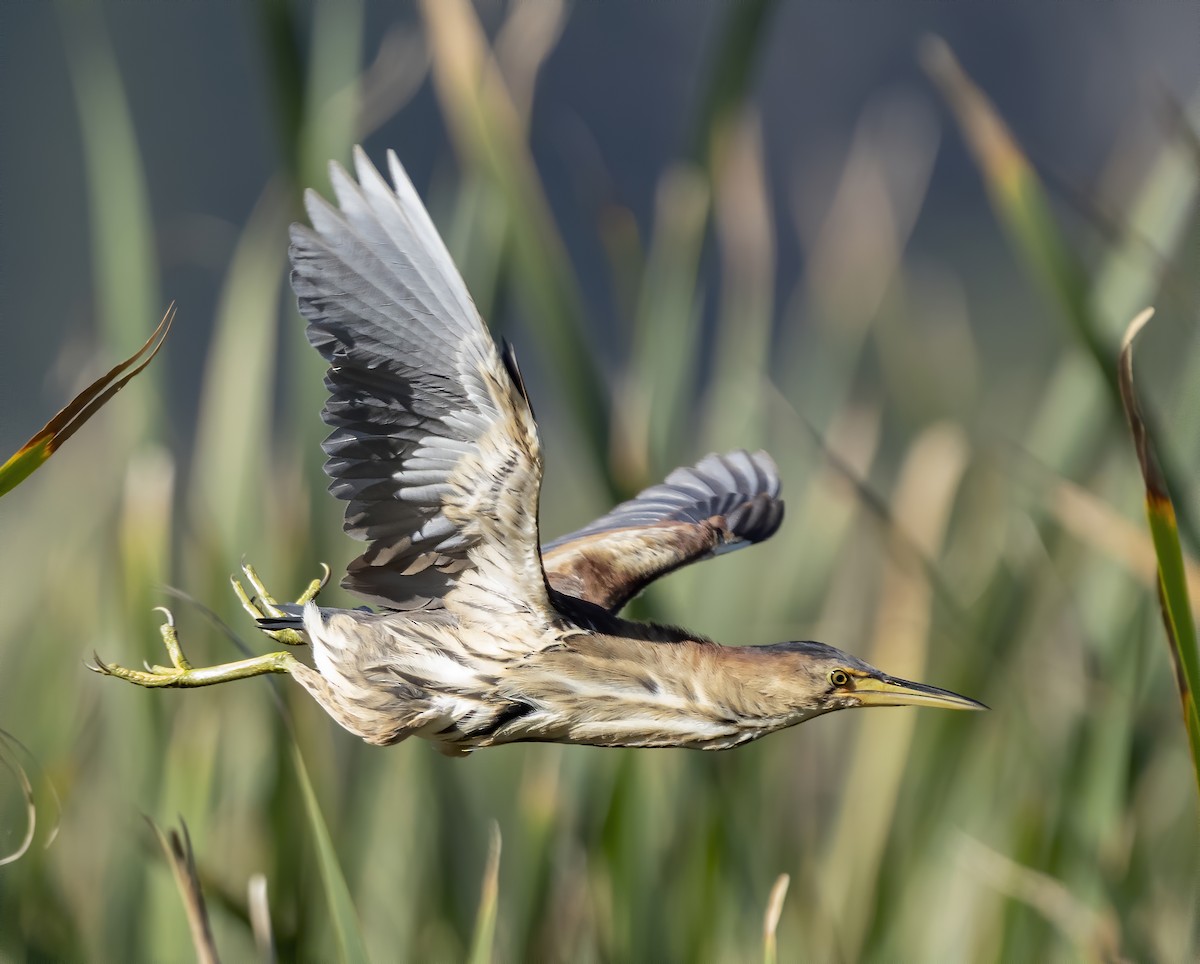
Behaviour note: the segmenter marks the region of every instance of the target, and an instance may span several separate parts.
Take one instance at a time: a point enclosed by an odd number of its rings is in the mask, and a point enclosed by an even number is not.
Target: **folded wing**
[[[586,527],[543,546],[543,563],[550,585],[558,591],[617,612],[651,581],[690,563],[765,540],[780,527],[784,510],[777,468],[768,453],[736,451],[723,455],[710,454],[694,466],[675,469],[663,483],[650,487]]]
[[[325,383],[330,395],[321,415],[333,431],[324,444],[333,495],[347,502],[345,530],[370,545],[350,566],[342,585],[360,595],[396,609],[440,607],[456,602],[468,609],[550,612],[538,550],[537,508],[542,469],[536,425],[512,358],[500,354],[407,175],[393,153],[387,155],[393,186],[389,186],[360,149],[355,150],[356,183],[338,164],[330,168],[337,209],[311,190],[305,196],[312,227],[293,225],[291,236],[292,281],[312,344],[330,364]]]

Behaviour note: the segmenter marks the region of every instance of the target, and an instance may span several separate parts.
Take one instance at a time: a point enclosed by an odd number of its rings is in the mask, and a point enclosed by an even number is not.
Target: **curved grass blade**
[[[485,33],[472,6],[462,0],[423,1],[420,6],[431,56],[434,87],[453,140],[465,166],[480,171],[509,209],[515,279],[530,305],[529,320],[553,365],[576,420],[602,467],[610,433],[608,392],[588,342],[585,305],[534,165],[512,97],[490,51]],[[609,487],[615,492],[619,490],[610,478]]]
[[[14,850],[6,854],[0,854],[0,867],[18,861],[28,852],[34,841],[38,824],[37,795],[29,775],[30,769],[38,775],[53,805],[53,815],[48,824],[43,847],[48,848],[57,836],[62,812],[61,802],[52,782],[47,778],[38,760],[25,744],[7,730],[0,729],[0,767],[9,771],[19,786],[26,810],[26,830],[21,841]],[[21,755],[29,762],[29,770],[21,761]]]
[[[1197,694],[1200,690],[1200,653],[1187,588],[1187,578],[1172,499],[1156,454],[1154,440],[1143,419],[1137,399],[1133,375],[1132,345],[1135,338],[1153,314],[1153,308],[1147,308],[1130,322],[1123,339],[1119,361],[1118,383],[1146,489],[1146,512],[1158,562],[1158,593],[1172,658],[1191,750],[1197,785],[1200,791],[1200,710],[1197,706]]]
[[[975,85],[943,39],[929,36],[920,48],[922,65],[952,110],[983,178],[996,217],[1011,239],[1013,247],[1039,282],[1059,300],[1071,328],[1101,374],[1115,414],[1124,404],[1118,386],[1116,353],[1091,304],[1092,283],[1083,264],[1063,236],[1037,172],[986,94]],[[1194,550],[1200,550],[1200,529],[1185,502],[1179,505],[1178,527]],[[1177,491],[1181,490],[1181,476],[1169,451],[1164,450],[1159,457],[1162,472]]]
[[[487,964],[494,959],[494,942],[498,897],[498,877],[501,848],[501,835],[498,825],[493,821],[489,835],[489,849],[482,882],[480,899],[471,951],[469,959],[470,964]]]
[[[931,36],[922,43],[921,64],[950,106],[979,169],[996,217],[1013,241],[1014,247],[1034,275],[1060,300],[1073,330],[1103,372],[1110,375],[1116,369],[1115,355],[1098,330],[1088,303],[1089,280],[1083,266],[1063,238],[1035,170],[1012,133],[983,92],[973,82],[943,39]],[[1116,401],[1115,383],[1110,377],[1106,381]]]
[[[152,361],[166,339],[175,315],[175,306],[173,301],[160,323],[147,341],[131,356],[115,366],[77,395],[19,450],[0,467],[0,496],[4,495],[31,474],[123,387]]]
[[[1126,959],[1121,955],[1122,939],[1120,921],[1110,907],[1092,905],[1072,891],[1065,882],[1045,872],[1023,864],[964,833],[961,843],[961,858],[975,877],[1036,913],[1057,929],[1068,942],[1086,959],[1100,961],[1118,961]]]
[[[298,745],[292,740],[292,754],[312,835],[317,847],[320,870],[329,905],[329,913],[334,925],[341,960],[347,964],[366,964],[369,960],[359,921],[326,824],[321,811]]]
[[[261,48],[266,64],[266,75],[273,99],[271,114],[280,144],[280,156],[292,181],[296,183],[302,152],[300,148],[307,108],[306,97],[309,90],[305,61],[297,39],[302,34],[299,7],[284,0],[265,0],[257,6]]]
[[[0,855],[0,866],[18,861],[26,854],[32,845],[36,831],[37,813],[32,784],[24,768],[15,757],[8,743],[9,735],[4,731],[0,731],[0,766],[9,771],[20,787],[26,810],[26,830],[19,844],[9,853]]]
[[[747,0],[730,6],[719,31],[711,68],[693,125],[689,157],[696,165],[704,167],[711,173],[722,164],[724,151],[735,126],[735,118],[746,98],[761,62],[761,46],[768,35],[776,0]]]
[[[252,876],[248,882],[248,907],[251,924],[261,961],[265,964],[273,964],[278,958],[271,920],[266,877],[261,872]]]
[[[180,830],[165,832],[152,821],[146,818],[158,841],[168,861],[185,908],[194,947],[200,964],[218,964],[219,958],[212,932],[207,909],[200,883],[190,836],[185,822],[180,821]]]
[[[777,938],[777,928],[790,882],[790,876],[784,873],[779,875],[771,889],[764,917],[763,931],[764,949],[763,956],[764,964],[777,964],[778,957]]]

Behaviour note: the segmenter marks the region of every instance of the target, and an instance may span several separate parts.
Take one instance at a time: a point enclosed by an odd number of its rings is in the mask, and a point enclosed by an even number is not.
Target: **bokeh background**
[[[0,452],[13,451],[80,387],[140,345],[173,299],[179,316],[162,356],[0,509],[0,726],[23,743],[39,819],[33,851],[0,871],[0,957],[10,960],[182,960],[192,955],[182,902],[144,819],[189,827],[218,946],[229,961],[255,957],[246,886],[263,874],[280,958],[324,961],[345,953],[294,756],[302,756],[355,911],[353,927],[374,960],[749,960],[764,956],[763,915],[778,875],[790,875],[776,935],[783,960],[1194,960],[1200,952],[1198,803],[1159,615],[1135,459],[1104,369],[1130,316],[1152,302],[1159,312],[1139,344],[1138,379],[1171,465],[1187,546],[1194,554],[1200,353],[1197,336],[1200,7],[1181,3],[935,4],[524,2],[109,3],[60,1],[0,8]],[[986,716],[903,710],[829,716],[729,754],[508,746],[456,762],[417,742],[383,750],[356,743],[285,679],[154,694],[86,673],[90,653],[130,665],[161,659],[154,605],[171,605],[195,663],[221,662],[268,647],[238,608],[226,580],[245,554],[281,597],[356,554],[321,475],[321,370],[286,288],[286,233],[304,186],[326,189],[325,163],[361,141],[376,161],[395,148],[433,212],[484,316],[518,348],[544,434],[543,532],[553,537],[710,450],[766,446],[782,470],[789,519],[772,543],[670,577],[634,606],[732,644],[815,637],[994,706]],[[1012,131],[1023,156],[963,136],[985,116],[931,33],[942,37]],[[21,842],[27,814],[15,770],[0,770],[0,852]],[[493,823],[503,839],[491,932],[484,880]]]

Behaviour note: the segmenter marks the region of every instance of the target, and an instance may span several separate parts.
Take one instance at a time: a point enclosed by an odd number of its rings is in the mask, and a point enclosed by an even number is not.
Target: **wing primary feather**
[[[506,338],[501,338],[501,357],[508,373],[519,393],[533,413],[532,404],[519,366],[515,346]],[[536,413],[534,417],[536,422]]]
[[[580,537],[637,525],[680,521],[698,523],[715,516],[726,517],[761,494],[777,505],[778,522],[782,522],[781,486],[777,468],[767,452],[759,451],[752,454],[739,450],[725,455],[710,454],[692,466],[680,467],[672,471],[662,483],[648,488],[583,528],[546,544],[543,549],[549,551]],[[754,541],[762,541],[778,529],[758,534]]]
[[[311,225],[291,227],[292,282],[311,342],[330,365],[325,379],[329,397],[321,415],[331,431],[324,444],[333,494],[346,502],[345,531],[371,544],[349,567],[343,586],[395,609],[449,607],[463,613],[509,607],[545,619],[556,619],[546,591],[537,538],[536,514],[542,467],[536,426],[512,348],[498,351],[425,207],[395,155],[389,153],[390,186],[359,147],[354,149],[354,176],[334,163],[329,171],[336,206],[310,190],[304,198]]]
[[[662,483],[647,489],[594,522],[543,547],[543,564],[553,590],[616,611],[652,580],[690,563],[768,539],[780,526],[784,511],[777,468],[768,453],[736,451],[724,455],[710,454],[692,466],[676,468]]]

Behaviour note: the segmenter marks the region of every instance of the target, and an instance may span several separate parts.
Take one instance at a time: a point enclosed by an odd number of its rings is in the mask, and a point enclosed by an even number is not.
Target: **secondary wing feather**
[[[536,425],[523,391],[497,350],[425,208],[394,153],[387,154],[393,188],[356,147],[356,181],[336,163],[330,167],[337,208],[310,190],[304,198],[312,227],[293,225],[291,236],[292,281],[312,344],[331,365],[325,379],[330,396],[321,415],[333,431],[324,444],[333,495],[347,502],[345,531],[371,545],[349,565],[343,587],[391,608],[410,609],[459,605],[477,610],[550,612],[538,549],[537,508],[542,468]]]
[[[767,539],[781,526],[784,508],[777,468],[768,453],[737,451],[722,455],[710,454],[693,466],[675,469],[663,483],[650,487],[587,526],[543,546],[543,562],[550,585],[559,592],[594,603],[615,613],[654,579],[691,563]]]

